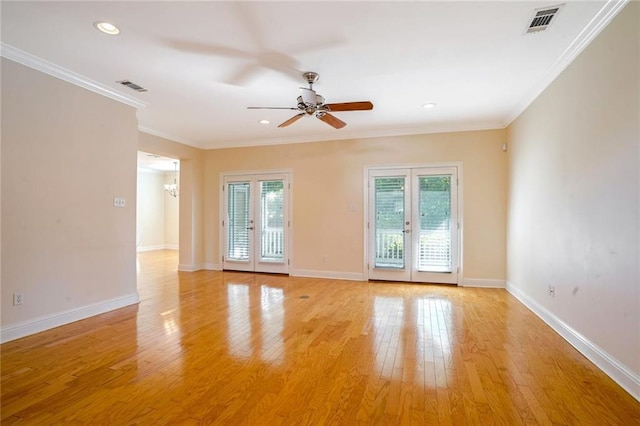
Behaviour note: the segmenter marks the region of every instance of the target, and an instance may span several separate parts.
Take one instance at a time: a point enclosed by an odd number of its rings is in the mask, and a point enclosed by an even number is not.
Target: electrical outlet
[[[13,305],[15,306],[22,305],[24,302],[24,298],[22,293],[14,293],[13,296]]]
[[[120,197],[114,197],[114,207],[125,207],[126,203],[125,199]]]

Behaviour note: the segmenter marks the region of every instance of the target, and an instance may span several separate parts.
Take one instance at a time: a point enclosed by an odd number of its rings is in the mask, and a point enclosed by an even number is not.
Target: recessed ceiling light
[[[434,108],[436,107],[436,103],[426,103],[422,105],[423,108],[428,109]]]
[[[270,121],[266,120],[267,119],[265,119],[259,120],[259,123],[265,125],[270,124]]]
[[[106,34],[112,35],[116,35],[120,33],[120,30],[114,25],[110,23],[106,22],[94,22],[94,27],[100,31]]]

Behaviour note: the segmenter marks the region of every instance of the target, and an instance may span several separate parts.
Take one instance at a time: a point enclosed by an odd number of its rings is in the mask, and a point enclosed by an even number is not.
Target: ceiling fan
[[[325,103],[324,97],[316,93],[313,89],[313,84],[319,79],[319,75],[314,72],[305,72],[302,77],[309,83],[309,88],[300,88],[301,94],[297,98],[297,107],[248,107],[248,109],[284,109],[297,111],[301,111],[278,126],[280,128],[288,126],[296,121],[305,115],[314,115],[319,119],[324,122],[337,129],[343,128],[347,124],[330,113],[331,112],[369,110],[373,110],[373,104],[368,101],[337,103]]]

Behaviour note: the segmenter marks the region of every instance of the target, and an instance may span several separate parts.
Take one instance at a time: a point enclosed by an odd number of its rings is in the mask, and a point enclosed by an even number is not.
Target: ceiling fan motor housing
[[[310,85],[310,86],[314,83],[319,79],[319,74],[314,72],[307,72],[303,73],[303,76],[307,81]]]

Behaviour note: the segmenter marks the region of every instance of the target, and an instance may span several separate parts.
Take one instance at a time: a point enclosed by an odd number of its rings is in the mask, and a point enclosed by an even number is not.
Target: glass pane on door
[[[249,261],[250,234],[252,227],[250,216],[250,182],[228,183],[228,201],[227,199],[228,213],[227,251],[226,255],[229,260],[242,261]]]
[[[451,175],[433,175],[431,176],[422,176],[418,177],[419,187],[419,223],[418,260],[418,271],[433,272],[451,272],[452,268],[451,195]]]
[[[284,180],[274,180],[272,181],[261,181],[259,190],[260,192],[260,227],[261,231],[260,240],[260,262],[284,262]]]
[[[405,248],[404,240],[405,236],[404,229],[405,214],[404,210],[405,202],[405,177],[374,177],[375,193],[374,207],[375,211],[375,248],[374,267],[379,268],[397,268],[401,269],[405,267]]]

